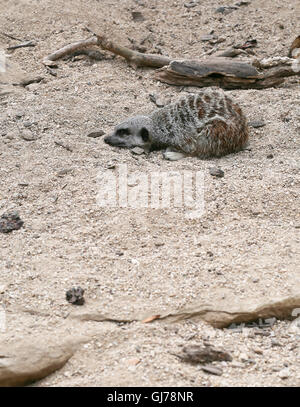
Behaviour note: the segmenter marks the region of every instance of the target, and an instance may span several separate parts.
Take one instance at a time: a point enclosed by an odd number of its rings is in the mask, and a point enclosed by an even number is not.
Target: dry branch
[[[154,73],[154,77],[158,80],[173,85],[181,85],[179,86],[191,85],[200,87],[213,86],[217,86],[227,89],[261,89],[276,86],[284,82],[285,78],[291,76],[300,75],[300,69],[298,69],[299,61],[286,57],[277,57],[266,60],[255,60],[251,61],[239,60],[233,60],[220,57],[201,60],[175,60],[161,55],[151,54],[144,54],[119,45],[110,40],[106,36],[94,34],[91,38],[68,45],[47,56],[42,62],[47,66],[55,65],[55,61],[65,56],[84,49],[89,46],[98,46],[102,49],[123,57],[132,65],[139,67],[145,67],[160,68]]]
[[[144,54],[116,44],[103,35],[95,35],[89,39],[80,41],[66,46],[58,50],[44,58],[43,63],[48,66],[55,65],[55,61],[67,55],[69,55],[77,51],[93,45],[99,46],[102,49],[123,57],[130,63],[138,67],[141,66],[145,66],[157,68],[163,67],[171,62],[170,58],[164,56],[153,54]]]

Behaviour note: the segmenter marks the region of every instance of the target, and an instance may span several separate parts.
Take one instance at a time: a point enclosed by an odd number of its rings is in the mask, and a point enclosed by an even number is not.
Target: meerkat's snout
[[[149,118],[142,116],[136,116],[131,118],[115,127],[114,131],[111,135],[104,137],[104,142],[112,146],[131,149],[131,148],[138,147],[147,149],[151,146],[149,123]]]

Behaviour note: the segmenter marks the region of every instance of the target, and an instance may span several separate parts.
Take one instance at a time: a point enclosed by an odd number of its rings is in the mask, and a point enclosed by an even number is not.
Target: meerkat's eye
[[[149,141],[149,133],[147,129],[146,128],[142,128],[140,134],[143,141],[145,142]]]
[[[125,129],[127,128],[123,129],[118,129],[116,133],[119,137],[120,136],[129,135],[130,133],[129,129]]]

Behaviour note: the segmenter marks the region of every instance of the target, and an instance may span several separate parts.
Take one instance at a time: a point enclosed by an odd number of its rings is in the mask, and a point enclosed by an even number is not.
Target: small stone
[[[281,370],[278,374],[278,376],[282,379],[287,379],[290,375],[290,370],[287,368],[285,368]]]
[[[249,359],[248,355],[244,353],[240,353],[239,357],[242,362],[247,362]]]
[[[254,348],[253,351],[255,353],[261,355],[263,354],[263,351],[262,350],[258,348]]]
[[[22,111],[18,112],[15,114],[15,118],[18,119],[22,118],[24,116],[24,112],[20,112]]]
[[[222,369],[216,367],[211,365],[204,365],[206,366],[201,366],[201,368],[204,372],[219,376],[221,376],[223,373]]]
[[[56,175],[59,177],[63,177],[73,171],[73,169],[71,168],[67,168],[69,169],[63,169],[59,171]]]
[[[269,332],[265,330],[259,329],[255,329],[254,332],[255,335],[264,336],[270,336],[270,332]]]
[[[116,168],[116,164],[112,163],[108,163],[106,166],[106,169],[115,169]]]
[[[239,362],[232,362],[230,366],[234,368],[244,368],[245,366],[245,365]]]
[[[276,340],[272,339],[271,342],[271,346],[273,347],[277,347],[275,346],[281,347],[282,345]]]
[[[87,137],[93,138],[97,138],[102,136],[106,133],[102,130],[97,130],[99,131],[90,132],[92,133],[87,134]]]
[[[216,9],[217,14],[218,13],[221,13],[225,15],[226,15],[232,12],[238,8],[239,7],[231,6],[222,6]]]
[[[157,95],[155,94],[149,94],[149,97],[152,102],[158,107],[160,108],[165,106],[165,103],[161,101]]]
[[[177,355],[179,358],[185,362],[194,364],[201,363],[210,363],[214,361],[232,361],[232,357],[229,353],[224,350],[220,349],[216,349],[208,345],[204,346],[198,345],[189,345],[182,348],[182,353]]]
[[[274,155],[272,154],[268,154],[266,158],[269,159],[273,159],[274,157]]]
[[[83,297],[84,291],[81,287],[74,288],[73,286],[73,288],[67,291],[66,294],[66,300],[70,303],[76,305],[83,305],[85,301]]]
[[[33,123],[28,121],[27,121],[23,123],[23,125],[26,129],[27,128],[31,127]]]
[[[26,88],[28,91],[33,92],[37,91],[40,85],[37,83],[32,83],[28,85],[27,84]]]
[[[220,178],[224,177],[224,171],[219,168],[213,167],[208,169],[210,170],[209,171],[210,175]]]
[[[297,318],[291,322],[290,326],[289,327],[289,332],[294,333],[300,333],[300,317]]]
[[[274,325],[277,321],[278,320],[274,317],[270,318],[266,318],[264,321],[264,325],[266,326],[270,326],[270,327]]]
[[[262,120],[253,120],[255,121],[251,121],[247,124],[250,124],[248,125],[254,128],[258,128],[263,127],[267,124]]]
[[[132,14],[132,17],[134,21],[141,22],[145,20],[145,19],[142,13],[138,11],[134,11],[130,14]]]
[[[144,149],[139,147],[136,147],[130,150],[132,154],[137,155],[141,155],[145,153],[145,150]]]
[[[216,36],[212,34],[208,34],[203,36],[199,39],[203,42],[210,41],[216,39]]]
[[[32,133],[29,131],[22,131],[24,132],[20,133],[20,136],[23,140],[28,141],[33,141],[37,140],[37,136]]]
[[[19,229],[23,226],[24,222],[20,219],[18,212],[13,211],[15,212],[8,212],[3,214],[0,219],[0,232],[4,233],[8,233],[14,230],[18,230]]]
[[[133,366],[135,366],[140,363],[140,359],[136,358],[131,359],[127,360],[127,364]]]
[[[188,8],[192,8],[198,5],[197,4],[197,3],[193,1],[189,1],[191,2],[184,3],[184,7],[190,9]]]
[[[235,5],[239,7],[244,6],[246,6],[250,4],[250,1],[240,1],[235,4]]]

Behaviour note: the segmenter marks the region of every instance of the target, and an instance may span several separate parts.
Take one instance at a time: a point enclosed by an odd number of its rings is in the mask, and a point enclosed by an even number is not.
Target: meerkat
[[[116,126],[112,135],[107,136],[103,139],[109,145],[131,149],[135,147],[140,147],[147,151],[166,149],[163,155],[165,159],[175,161],[187,156],[196,156],[200,158],[219,157],[239,151],[246,145],[248,138],[248,130],[247,121],[240,107],[235,103],[219,88],[212,87],[201,90],[195,94],[189,94],[172,103],[154,111],[148,116],[140,115],[132,117]]]

